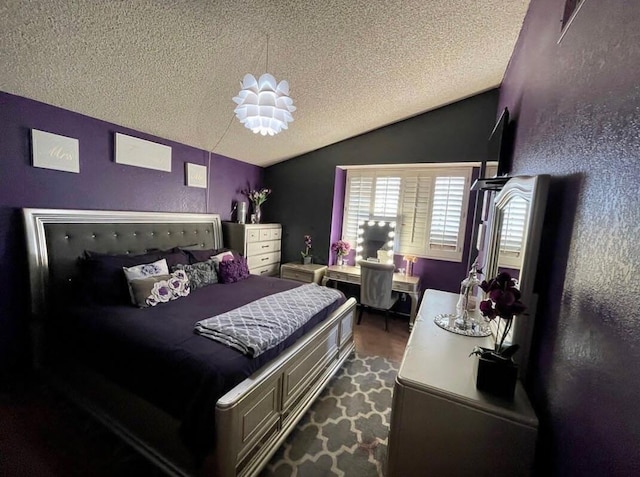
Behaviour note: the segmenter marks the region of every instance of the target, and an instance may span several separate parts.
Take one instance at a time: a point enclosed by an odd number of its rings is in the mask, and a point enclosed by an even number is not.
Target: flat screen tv
[[[509,126],[509,112],[507,108],[504,108],[488,140],[488,150],[487,161],[494,161],[498,163],[497,176],[503,176],[508,174],[511,168],[510,159],[510,153],[507,141],[508,136],[507,129]]]
[[[500,190],[509,179],[508,174],[511,167],[511,155],[508,130],[509,126],[509,112],[507,108],[504,108],[489,137],[487,148],[487,157],[481,169],[481,177],[476,180],[470,190]],[[487,177],[485,164],[488,162],[495,162],[498,164],[496,177]]]

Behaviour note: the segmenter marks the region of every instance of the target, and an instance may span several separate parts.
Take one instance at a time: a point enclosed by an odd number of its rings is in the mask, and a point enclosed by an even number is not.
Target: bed
[[[145,252],[191,246],[207,249],[223,248],[220,217],[215,214],[199,214],[39,209],[24,209],[32,305],[32,329],[35,365],[54,384],[170,475],[215,475],[221,477],[257,475],[354,348],[352,332],[355,301],[343,299],[322,310],[279,345],[254,359],[193,333],[193,323],[219,312],[224,312],[261,297],[292,289],[301,285],[287,280],[252,276],[238,283],[208,286],[194,291],[188,296],[141,311],[132,306],[97,306],[74,301],[80,280],[77,262],[86,250],[133,255]]]

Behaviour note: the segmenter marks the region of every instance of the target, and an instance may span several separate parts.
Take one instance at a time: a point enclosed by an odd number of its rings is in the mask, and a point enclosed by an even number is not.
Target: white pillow
[[[130,283],[134,280],[144,279],[156,276],[169,274],[168,266],[165,258],[155,262],[146,264],[142,264],[131,267],[123,267],[123,270],[127,279],[131,301],[135,306],[136,302],[132,288]]]

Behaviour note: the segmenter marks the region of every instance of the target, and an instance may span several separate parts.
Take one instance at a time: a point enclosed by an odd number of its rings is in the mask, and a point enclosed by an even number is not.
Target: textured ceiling
[[[485,0],[247,1],[147,0],[116,1],[6,0],[0,3],[0,89],[118,124],[255,164],[269,165],[458,100],[499,85],[517,39],[529,0]],[[279,80],[288,79],[296,110],[290,129],[272,138],[255,135],[238,123],[233,114],[233,101],[245,73],[263,74],[267,60],[265,39],[269,36],[268,70]]]

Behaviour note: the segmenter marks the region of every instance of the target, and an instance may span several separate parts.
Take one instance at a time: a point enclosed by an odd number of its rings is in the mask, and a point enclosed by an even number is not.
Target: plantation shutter
[[[414,175],[403,178],[402,211],[399,230],[399,250],[404,254],[414,254],[421,255],[425,253],[425,247],[429,222],[430,210],[430,202],[431,186],[433,178],[426,175]]]
[[[372,168],[348,170],[341,238],[356,246],[359,222],[371,219],[378,220],[397,220],[394,249],[398,254],[460,262],[462,258],[462,247],[464,239],[472,167],[462,165],[455,167],[430,167]]]
[[[461,176],[443,176],[435,178],[435,182],[433,194],[433,205],[429,238],[429,250],[437,250],[456,251],[461,250],[462,246],[460,242],[460,226],[464,214],[463,205],[463,201],[465,194],[465,177]]]
[[[528,203],[523,199],[519,197],[514,197],[507,205],[503,211],[500,241],[499,248],[499,265],[509,267],[520,268],[524,234],[525,230],[528,207]]]
[[[395,219],[398,214],[398,210],[400,191],[401,177],[377,177],[375,184],[375,191],[373,213],[373,217],[377,219],[386,218]]]
[[[342,235],[344,240],[348,241],[353,247],[356,242],[358,226],[359,221],[368,219],[370,215],[371,200],[373,191],[373,176],[351,175],[348,177],[347,198],[345,205],[345,215],[343,231]]]

